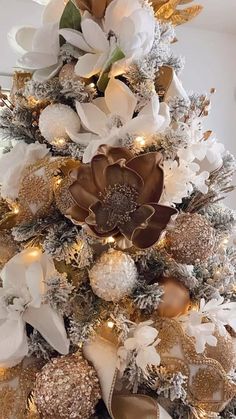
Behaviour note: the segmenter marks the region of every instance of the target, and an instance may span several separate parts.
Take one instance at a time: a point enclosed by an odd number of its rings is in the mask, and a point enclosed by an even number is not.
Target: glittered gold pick
[[[160,20],[164,22],[169,22],[175,25],[180,25],[185,23],[189,21],[195,17],[200,13],[203,8],[201,5],[194,5],[189,7],[183,8],[178,6],[182,6],[190,3],[194,0],[152,0],[152,4],[155,12],[155,16]]]

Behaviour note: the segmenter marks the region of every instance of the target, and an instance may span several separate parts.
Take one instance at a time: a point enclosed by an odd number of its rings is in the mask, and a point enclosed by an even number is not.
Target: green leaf
[[[106,88],[109,81],[109,73],[111,68],[114,63],[124,58],[126,56],[125,55],[119,47],[116,47],[112,54],[110,58],[107,62],[104,70],[101,74],[97,83],[97,85],[98,89],[102,92],[104,92]]]
[[[68,28],[80,31],[81,27],[81,15],[79,9],[75,6],[71,0],[69,0],[69,1],[65,7],[65,8],[61,17],[60,23],[59,25],[60,29],[67,28]]]

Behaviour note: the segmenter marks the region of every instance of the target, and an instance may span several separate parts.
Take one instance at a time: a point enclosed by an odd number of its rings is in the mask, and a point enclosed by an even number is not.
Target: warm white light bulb
[[[107,325],[111,330],[114,326],[114,322],[110,321],[109,322],[108,320]]]
[[[145,145],[145,141],[144,137],[140,136],[138,136],[138,138],[137,136],[135,140],[140,146],[144,146]]]
[[[106,241],[108,244],[114,243],[115,241],[115,239],[111,236],[107,238]]]

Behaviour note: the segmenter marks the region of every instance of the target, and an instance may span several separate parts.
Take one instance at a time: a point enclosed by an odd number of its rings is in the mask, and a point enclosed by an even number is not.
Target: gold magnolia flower
[[[90,12],[94,17],[98,18],[102,18],[104,15],[106,8],[110,3],[113,0],[73,0],[74,4],[77,5],[80,9],[81,10],[85,10]]]
[[[153,245],[159,238],[161,233],[165,228],[172,215],[176,213],[175,209],[158,204],[163,188],[163,171],[161,167],[162,155],[156,152],[144,154],[135,157],[127,148],[111,147],[103,145],[98,150],[98,154],[94,156],[90,164],[82,164],[76,169],[71,171],[70,175],[74,181],[69,189],[75,204],[67,210],[67,214],[75,223],[82,224],[86,223],[97,237],[123,236],[138,248],[147,248]]]

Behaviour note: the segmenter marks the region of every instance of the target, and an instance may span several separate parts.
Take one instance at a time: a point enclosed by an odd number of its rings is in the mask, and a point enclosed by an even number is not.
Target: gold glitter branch
[[[202,11],[203,7],[200,5],[196,5],[184,8],[178,7],[189,3],[193,0],[152,0],[152,4],[155,12],[155,16],[160,20],[164,22],[169,22],[176,26],[176,25],[180,25],[185,23],[189,21],[198,15]]]

